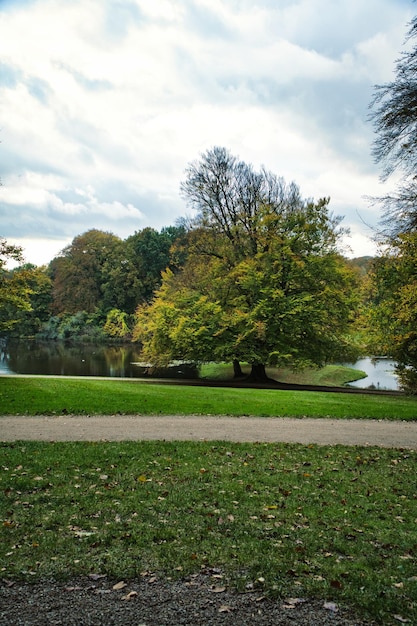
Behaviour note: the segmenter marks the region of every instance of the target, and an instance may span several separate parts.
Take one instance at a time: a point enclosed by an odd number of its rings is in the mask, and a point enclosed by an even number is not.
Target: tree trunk
[[[265,365],[261,363],[252,363],[252,365],[251,372],[248,378],[248,380],[250,380],[254,382],[265,382],[270,380],[267,375],[265,369]]]
[[[243,374],[240,363],[238,359],[234,359],[233,362],[234,378],[242,378],[243,376]]]

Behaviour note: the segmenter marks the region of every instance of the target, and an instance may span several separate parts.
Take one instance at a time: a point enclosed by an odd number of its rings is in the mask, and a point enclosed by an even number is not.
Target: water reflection
[[[156,370],[139,366],[140,358],[140,350],[134,344],[112,345],[90,344],[74,344],[63,342],[11,341],[0,343],[0,374],[14,373],[23,374],[34,374],[68,376],[96,376],[138,378],[147,376],[160,377],[190,378],[198,376],[197,369],[183,364],[173,368]]]
[[[395,367],[395,363],[393,360],[386,358],[378,358],[374,359],[367,357],[358,360],[355,364],[344,364],[356,369],[364,371],[367,375],[367,377],[351,383],[350,386],[361,388],[368,388],[372,387],[377,389],[386,390],[399,390],[398,380],[394,372]]]

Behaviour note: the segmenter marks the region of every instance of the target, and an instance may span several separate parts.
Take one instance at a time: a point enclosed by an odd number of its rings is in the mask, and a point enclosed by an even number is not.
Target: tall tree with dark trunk
[[[340,220],[329,213],[327,198],[316,202],[302,199],[298,187],[293,183],[287,185],[284,180],[263,169],[257,172],[222,148],[214,148],[203,155],[200,161],[190,164],[182,190],[197,215],[188,232],[187,260],[181,273],[166,273],[161,288],[152,306],[141,309],[135,336],[143,341],[148,359],[158,359],[158,346],[163,349],[164,359],[180,358],[184,359],[246,361],[252,364],[251,377],[256,380],[266,379],[265,365],[322,363],[333,357],[341,355],[346,346],[344,334],[349,324],[353,275],[337,251],[337,243],[342,231],[339,227]],[[182,340],[179,327],[187,334],[188,342]]]

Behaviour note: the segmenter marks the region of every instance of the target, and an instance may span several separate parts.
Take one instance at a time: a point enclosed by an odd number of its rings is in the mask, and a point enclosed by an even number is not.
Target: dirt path
[[[417,449],[417,422],[374,420],[358,420],[308,419],[204,416],[67,416],[8,416],[0,417],[0,441],[27,440],[58,441],[97,441],[150,440],[216,440],[248,442],[293,442],[305,444],[314,444],[372,445],[386,447]]]

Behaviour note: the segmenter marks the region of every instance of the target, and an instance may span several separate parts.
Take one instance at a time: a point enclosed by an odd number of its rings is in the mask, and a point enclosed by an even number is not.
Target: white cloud
[[[6,79],[0,87],[1,155],[5,155],[0,194],[0,230],[5,237],[50,237],[65,241],[91,228],[102,228],[124,237],[143,227],[169,225],[187,211],[178,191],[187,163],[214,145],[223,145],[242,158],[296,181],[305,196],[330,196],[336,213],[346,213],[346,221],[354,226],[358,250],[367,234],[357,214],[359,208],[375,224],[379,211],[366,205],[363,195],[372,195],[378,184],[378,171],[371,159],[372,128],[366,120],[373,84],[389,80],[413,11],[409,3],[392,0],[288,0],[284,2],[237,0],[108,0],[79,0],[69,3],[50,0],[0,6],[0,36],[2,43],[2,72]]]

